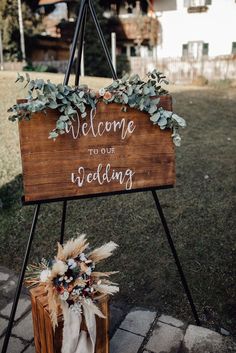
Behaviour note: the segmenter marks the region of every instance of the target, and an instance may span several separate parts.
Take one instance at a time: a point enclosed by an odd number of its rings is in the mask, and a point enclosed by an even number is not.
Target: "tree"
[[[21,60],[20,39],[19,27],[18,16],[18,9],[17,0],[0,0],[0,27],[2,31],[3,37],[3,41],[4,55],[6,60]],[[38,32],[41,21],[40,17],[35,11],[38,1],[34,0],[22,0],[22,9],[25,31],[26,46],[26,50],[31,45],[32,41],[32,37]]]
[[[85,36],[85,71],[86,75],[95,76],[102,76],[104,77],[111,76],[110,70],[96,30],[94,23],[91,17],[90,13],[88,13],[88,17],[86,25]],[[106,42],[110,50],[110,32],[108,26],[108,21],[103,15],[104,10],[100,4],[99,5],[99,0],[94,0],[93,2],[99,22],[101,26]]]
[[[88,19],[86,24],[85,41],[85,74],[90,76],[94,76],[111,77],[111,71],[108,64],[96,30],[95,26],[90,14],[89,13]],[[104,11],[106,7],[104,1],[98,0],[93,0],[93,2],[99,22],[101,26],[106,42],[110,52],[111,40],[111,30],[109,24],[110,23],[108,19],[104,17]],[[124,55],[117,58],[117,70],[118,76],[125,72],[129,71],[129,64],[127,59]]]

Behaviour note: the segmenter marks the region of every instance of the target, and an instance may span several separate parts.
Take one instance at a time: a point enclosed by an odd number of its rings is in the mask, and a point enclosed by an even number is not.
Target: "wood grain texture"
[[[128,132],[125,138],[121,138],[121,131],[116,126],[116,131],[111,130],[95,137],[89,125],[84,131],[89,133],[85,136],[80,132],[79,137],[74,140],[70,132],[58,137],[55,141],[48,139],[49,132],[53,130],[59,112],[48,109],[47,116],[43,113],[35,113],[30,121],[23,121],[19,122],[20,141],[23,171],[24,192],[26,201],[36,201],[75,196],[95,194],[124,190],[128,188],[136,189],[175,184],[175,152],[170,130],[161,131],[158,126],[153,125],[148,114],[129,108],[127,112],[121,112],[121,105],[115,104],[106,105],[103,101],[97,105],[97,111],[93,121],[95,135],[98,129],[108,122],[110,128],[114,120],[118,123],[124,119],[126,126],[132,121],[136,129],[132,133]],[[172,110],[171,96],[162,96],[159,105],[168,110]],[[113,174],[114,178],[108,183],[104,174],[107,166],[108,170],[108,180]],[[82,186],[78,185],[78,177],[82,177],[84,172],[84,182]],[[99,184],[96,172],[101,163],[100,172],[101,179]],[[84,120],[80,120],[80,128],[85,122],[89,122],[89,116]],[[76,130],[78,124],[75,120],[72,127]],[[92,150],[99,150],[97,154],[90,154]],[[111,152],[113,147],[113,153],[102,154],[102,152]],[[83,171],[77,172],[80,167],[84,167]],[[74,179],[77,183],[72,183],[72,174]],[[128,174],[128,170],[132,175]]]
[[[32,313],[33,319],[34,331],[35,353],[61,353],[62,342],[63,336],[63,317],[60,311],[58,317],[58,326],[54,333],[52,326],[48,308],[47,298],[45,290],[43,286],[39,286],[31,289],[30,291],[32,306]],[[98,303],[100,309],[106,318],[103,319],[96,317],[97,331],[97,335],[95,353],[109,353],[109,305],[108,298],[105,298]],[[82,321],[81,327],[83,330],[87,331],[86,325],[84,319]]]

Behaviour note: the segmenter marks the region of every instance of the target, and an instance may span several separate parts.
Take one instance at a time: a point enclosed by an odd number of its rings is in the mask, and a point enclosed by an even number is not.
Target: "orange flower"
[[[69,284],[67,290],[69,293],[72,292],[73,288],[74,290],[74,285],[73,284]]]
[[[107,100],[111,99],[112,95],[108,90],[104,95],[103,98]]]

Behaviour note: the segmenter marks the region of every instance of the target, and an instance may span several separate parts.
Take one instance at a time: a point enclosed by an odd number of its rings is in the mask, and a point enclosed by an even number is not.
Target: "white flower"
[[[175,146],[179,147],[181,144],[181,138],[179,134],[175,134],[173,138],[173,143],[174,141]]]
[[[87,261],[87,259],[84,253],[81,253],[80,256],[80,261],[85,262]]]
[[[76,313],[79,314],[83,313],[82,312],[82,308],[81,303],[77,303],[79,302],[75,303],[75,304],[70,306],[70,310],[71,310]]]
[[[51,270],[47,269],[45,270],[43,270],[40,275],[40,281],[43,282],[47,282],[48,278],[51,274]]]
[[[60,295],[60,298],[65,301],[69,298],[69,293],[66,291],[64,291],[64,293]]]
[[[89,266],[86,272],[87,275],[90,276],[92,271],[90,267]]]
[[[63,276],[67,270],[68,268],[68,267],[63,261],[59,260],[55,262],[52,269],[54,270],[52,271],[58,273],[58,275]]]
[[[76,261],[75,260],[71,258],[72,259],[70,259],[67,261],[68,265],[69,268],[72,269],[76,267],[77,265]]]
[[[100,96],[104,96],[105,92],[106,92],[104,88],[100,88],[102,89],[99,89],[99,94]]]

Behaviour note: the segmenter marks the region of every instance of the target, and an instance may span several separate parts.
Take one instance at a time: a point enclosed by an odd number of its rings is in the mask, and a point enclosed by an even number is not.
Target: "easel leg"
[[[22,285],[24,278],[26,268],[30,252],[33,239],[35,231],[39,213],[40,208],[40,204],[37,204],[34,214],[29,237],[22,267],[21,272],[19,276],[17,287],[12,307],[8,325],[2,349],[2,353],[6,353],[7,351],[9,341],[15,316],[16,311],[21,291]]]
[[[75,53],[77,45],[78,39],[78,37],[81,32],[82,27],[83,23],[84,14],[86,7],[87,3],[88,5],[88,0],[82,0],[81,3],[75,29],[73,40],[71,47],[70,56],[67,69],[65,75],[64,79],[63,84],[66,85],[68,84],[72,66]]]
[[[76,63],[75,82],[75,84],[76,88],[79,84],[79,82],[81,71],[81,61],[83,48],[84,42],[85,29],[86,25],[87,11],[88,6],[86,3],[85,7],[82,22],[83,20],[81,31],[79,35],[78,50],[77,58]]]
[[[176,249],[169,230],[164,214],[157,195],[156,191],[152,190],[152,192],[156,205],[161,221],[167,237],[168,242],[170,247],[177,266],[177,267],[181,280],[183,286],[189,302],[194,317],[197,325],[201,327],[201,325],[196,308],[193,301],[191,293],[189,289],[187,281],[182,268]]]
[[[115,70],[113,66],[111,58],[110,53],[106,44],[106,42],[98,20],[94,6],[91,0],[88,0],[89,4],[89,8],[95,25],[101,43],[108,63],[112,74],[113,79],[115,80],[118,78]]]
[[[60,240],[60,244],[63,244],[64,242],[65,225],[66,215],[67,205],[67,201],[65,201],[67,200],[63,201],[62,219],[61,224],[61,231]]]

